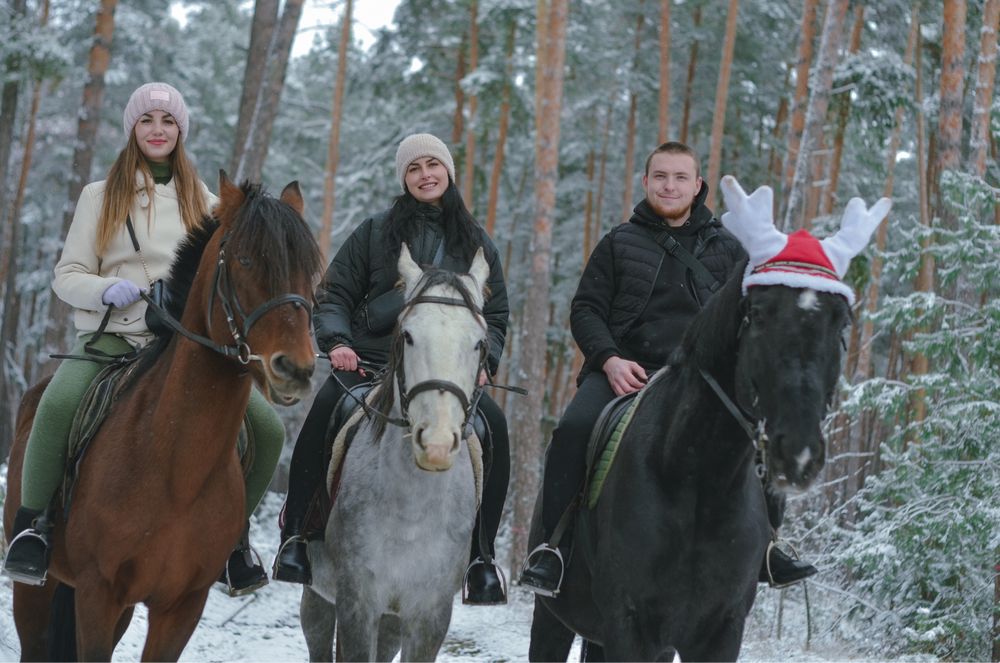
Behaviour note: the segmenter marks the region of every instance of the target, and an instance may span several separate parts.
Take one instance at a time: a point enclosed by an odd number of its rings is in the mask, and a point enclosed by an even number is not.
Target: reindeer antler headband
[[[743,281],[743,294],[754,285],[782,285],[834,293],[844,296],[850,305],[854,303],[854,291],[842,279],[852,258],[863,250],[875,229],[888,213],[892,204],[891,200],[883,197],[869,209],[861,198],[851,198],[844,211],[840,230],[833,236],[820,241],[805,230],[798,230],[787,236],[776,228],[773,219],[773,190],[767,186],[760,187],[748,196],[734,177],[727,175],[722,179],[720,187],[728,210],[721,218],[723,225],[736,236],[749,254],[749,262]]]

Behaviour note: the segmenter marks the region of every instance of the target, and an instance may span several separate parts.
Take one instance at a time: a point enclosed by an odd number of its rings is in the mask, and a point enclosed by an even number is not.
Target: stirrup
[[[254,564],[261,569],[261,579],[243,588],[235,588],[232,582],[229,565],[229,559],[227,559],[223,575],[218,581],[221,585],[224,578],[225,592],[232,597],[242,596],[253,592],[269,583],[267,575],[264,569],[262,559],[257,551],[252,546],[247,545],[246,549],[238,552],[244,555],[249,553]],[[251,565],[247,568],[253,568]]]
[[[478,556],[468,566],[463,578],[462,587],[462,604],[468,604],[468,584],[470,574],[473,568],[479,565],[486,565],[487,563],[482,556]],[[502,602],[478,604],[474,605],[503,605],[507,604],[508,588],[507,580],[501,567],[495,563],[491,561],[490,564],[496,571],[501,583],[501,589],[504,600]]]
[[[775,589],[782,589],[804,581],[805,577],[790,582],[782,583],[775,582],[771,567],[771,553],[772,549],[777,549],[783,553],[787,547],[787,556],[796,561],[801,561],[798,552],[788,541],[780,539],[776,539],[769,542],[768,546],[765,552],[765,566],[768,586]]]
[[[558,547],[554,547],[544,542],[535,547],[528,555],[522,565],[520,577],[518,584],[541,596],[552,598],[557,597],[560,592],[565,573],[565,563],[562,553]],[[560,574],[555,590],[550,590],[525,581],[525,572],[528,568],[534,555],[549,552],[554,553],[559,561],[560,567]]]
[[[0,572],[10,577],[13,581],[32,586],[43,586],[47,579],[47,575],[49,556],[49,545],[48,538],[36,529],[30,527],[21,532],[11,540]],[[43,547],[43,564],[41,576],[27,574],[8,568],[9,551],[20,541],[22,545],[31,544],[30,538],[35,540]]]
[[[277,581],[307,585],[311,585],[311,568],[309,568],[308,549],[306,553],[307,573],[305,578],[291,578],[286,575],[288,571],[287,567],[279,567],[279,563],[284,552],[292,543],[300,543],[308,545],[309,540],[305,535],[299,534],[289,536],[281,542],[274,558],[271,569],[271,578]]]

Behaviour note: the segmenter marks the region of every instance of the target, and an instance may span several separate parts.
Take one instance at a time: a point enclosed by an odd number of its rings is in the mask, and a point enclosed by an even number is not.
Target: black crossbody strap
[[[670,255],[681,261],[692,273],[696,281],[713,293],[717,291],[722,285],[703,264],[699,261],[672,236],[665,231],[654,231],[650,229],[646,229],[653,237],[656,242]]]

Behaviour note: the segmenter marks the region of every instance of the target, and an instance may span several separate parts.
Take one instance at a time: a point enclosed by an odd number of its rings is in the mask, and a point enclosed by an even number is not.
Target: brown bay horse
[[[58,585],[75,588],[76,650],[81,660],[109,660],[138,602],[148,606],[148,630],[142,660],[177,660],[196,627],[211,589],[244,528],[245,490],[235,443],[254,381],[275,402],[288,405],[309,393],[314,357],[310,335],[311,297],[321,264],[317,247],[302,217],[303,200],[296,182],[287,185],[278,200],[266,195],[259,185],[236,186],[220,173],[220,202],[203,228],[191,234],[178,251],[169,286],[183,330],[144,350],[136,376],[114,405],[81,464],[68,519],[55,508],[49,580],[42,588],[14,583],[14,616],[23,660],[49,659],[50,608]],[[24,448],[44,382],[29,390],[21,403],[9,465],[9,487],[3,523],[9,535],[20,499]]]

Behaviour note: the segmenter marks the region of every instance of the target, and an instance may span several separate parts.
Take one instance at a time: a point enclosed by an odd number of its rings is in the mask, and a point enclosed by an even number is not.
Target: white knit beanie
[[[181,94],[173,87],[168,84],[160,82],[153,82],[142,85],[133,92],[125,108],[123,118],[123,126],[126,137],[130,137],[134,126],[143,115],[154,110],[160,110],[170,114],[177,123],[182,137],[187,138],[189,126],[189,116],[187,107]]]
[[[447,146],[438,138],[432,134],[422,133],[420,134],[412,134],[403,139],[399,145],[396,155],[396,175],[405,193],[406,189],[405,176],[407,167],[414,161],[423,157],[432,157],[440,161],[445,167],[453,183],[456,179],[454,163]]]

